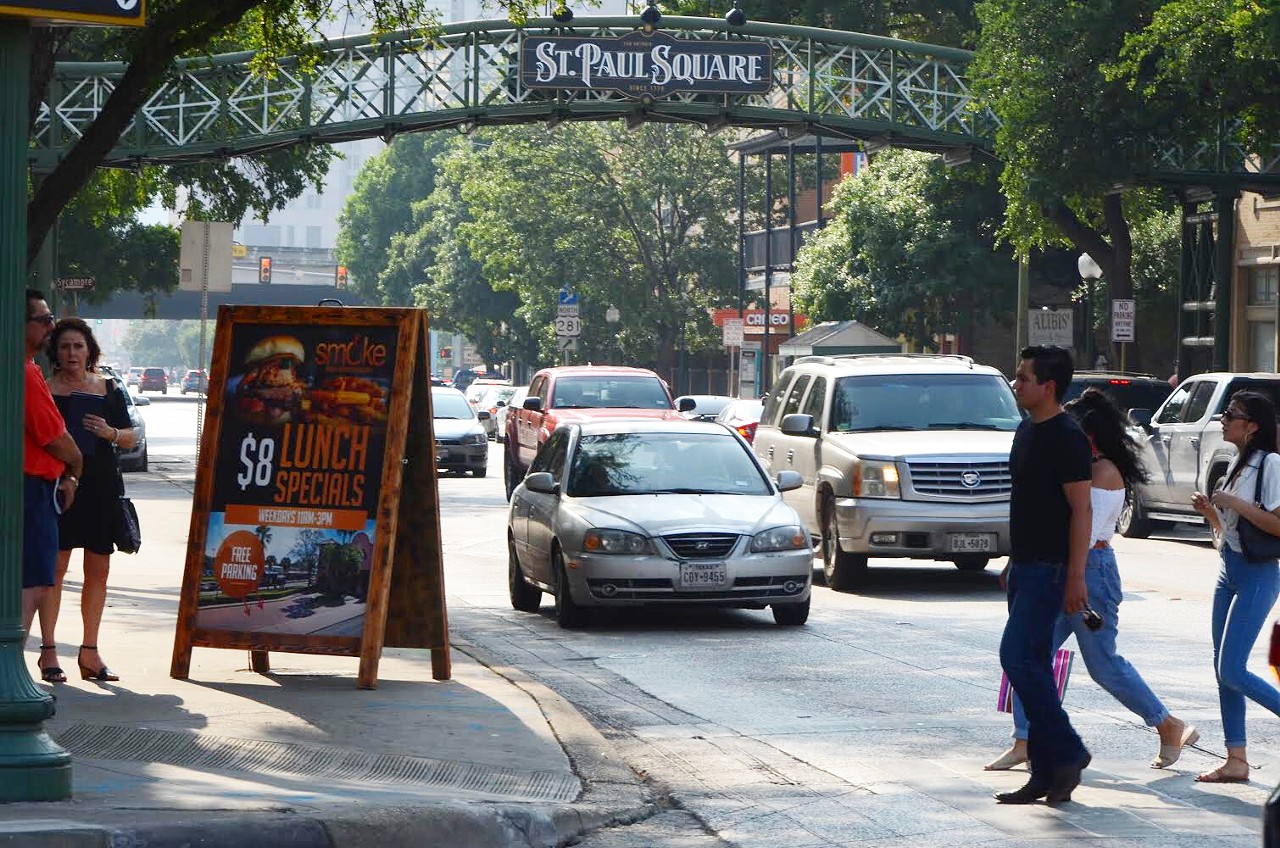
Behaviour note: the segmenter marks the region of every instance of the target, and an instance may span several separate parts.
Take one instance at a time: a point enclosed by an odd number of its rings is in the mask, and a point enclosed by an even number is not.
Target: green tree
[[[347,265],[350,276],[350,286],[370,302],[401,306],[412,304],[412,286],[420,280],[420,268],[417,274],[384,274],[390,264],[393,238],[412,229],[414,205],[426,199],[435,188],[436,159],[451,142],[450,133],[428,132],[397,137],[389,147],[364,165],[340,217],[337,250],[340,261]]]
[[[976,31],[975,0],[875,0],[853,3],[842,0],[745,0],[742,6],[749,20],[802,25],[890,36],[923,42],[965,47],[971,45]],[[661,9],[678,14],[720,18],[732,7],[732,0],[677,0],[658,4]]]
[[[971,341],[977,325],[986,319],[1011,313],[1014,307],[1010,281],[1011,250],[995,245],[1003,209],[994,168],[978,165],[949,171],[937,156],[906,150],[890,150],[876,156],[868,169],[838,185],[831,203],[832,220],[825,228],[809,238],[797,258],[795,275],[796,307],[823,321],[853,318],[892,336],[901,333],[921,346],[932,347],[937,334],[956,333]]]
[[[178,337],[182,322],[170,320],[139,320],[130,324],[123,338],[123,345],[129,352],[131,362],[149,366],[173,367],[184,365],[179,346]]]

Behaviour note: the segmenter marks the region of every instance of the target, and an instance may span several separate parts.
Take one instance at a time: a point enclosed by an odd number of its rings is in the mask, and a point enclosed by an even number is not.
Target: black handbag
[[[1280,537],[1271,534],[1259,528],[1240,515],[1237,522],[1237,530],[1240,540],[1243,555],[1247,561],[1254,563],[1268,563],[1280,559]],[[1258,469],[1254,498],[1255,505],[1264,509],[1260,500],[1267,454],[1264,453]]]
[[[117,551],[129,554],[137,553],[140,548],[141,540],[140,526],[138,516],[131,499],[122,495],[117,500],[118,506],[116,520],[113,529],[113,540]]]

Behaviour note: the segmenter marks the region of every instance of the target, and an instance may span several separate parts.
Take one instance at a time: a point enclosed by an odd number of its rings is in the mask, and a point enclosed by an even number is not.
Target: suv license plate
[[[949,533],[948,538],[948,552],[991,552],[995,550],[996,533]]]
[[[726,563],[721,562],[697,563],[681,562],[680,567],[678,589],[683,590],[710,590],[724,588],[728,583]]]

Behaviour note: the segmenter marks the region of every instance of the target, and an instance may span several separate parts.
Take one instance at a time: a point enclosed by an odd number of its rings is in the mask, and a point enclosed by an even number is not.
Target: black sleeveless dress
[[[116,551],[112,539],[122,482],[116,450],[107,439],[97,438],[93,453],[84,457],[84,467],[71,508],[59,517],[59,548],[64,551],[81,548],[94,553],[108,555]],[[126,401],[118,384],[113,380],[109,380],[102,417],[113,427],[123,429],[131,427]],[[54,394],[54,400],[66,421],[70,404],[68,397]],[[68,422],[68,427],[79,426],[79,422]]]

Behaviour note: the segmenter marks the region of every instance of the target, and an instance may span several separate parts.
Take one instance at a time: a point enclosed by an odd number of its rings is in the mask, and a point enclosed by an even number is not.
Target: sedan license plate
[[[996,544],[996,533],[948,533],[948,552],[991,552],[995,550]]]
[[[724,562],[681,562],[680,567],[678,589],[683,590],[710,590],[723,588],[728,584],[727,567]]]

